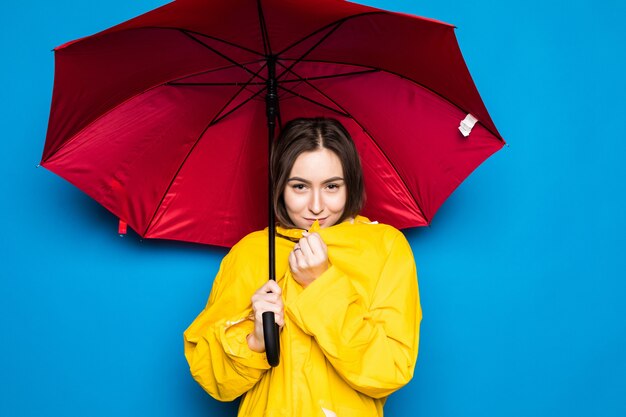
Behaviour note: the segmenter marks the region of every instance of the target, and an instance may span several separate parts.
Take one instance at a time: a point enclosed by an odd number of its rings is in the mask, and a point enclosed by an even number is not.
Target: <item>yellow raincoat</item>
[[[288,267],[288,256],[303,230],[277,228],[276,251],[276,281],[282,287],[285,307],[285,324],[280,333],[280,365],[271,369],[263,353],[255,353],[248,348],[246,336],[253,331],[251,295],[266,282],[268,275],[267,230],[251,233],[234,246],[222,262],[206,307],[184,333],[185,353],[193,377],[213,398],[229,402],[244,394],[238,416],[294,417],[298,416],[341,417],[383,416],[384,398],[410,381],[417,357],[421,315],[415,266],[411,250],[402,233],[390,226],[373,223],[360,215],[354,220],[323,229],[314,228],[326,243],[331,267],[304,290],[294,279]]]

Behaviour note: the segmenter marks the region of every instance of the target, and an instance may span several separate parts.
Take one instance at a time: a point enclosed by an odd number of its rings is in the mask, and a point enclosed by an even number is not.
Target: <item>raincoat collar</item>
[[[319,233],[323,236],[327,233],[331,233],[335,231],[339,231],[354,224],[360,223],[361,224],[367,224],[378,223],[370,221],[367,217],[357,215],[352,219],[348,219],[338,224],[322,229],[317,220],[314,222],[308,231],[310,233]],[[296,241],[303,237],[304,229],[296,228],[287,228],[277,225],[276,228],[276,232],[277,236],[288,239],[289,240]]]

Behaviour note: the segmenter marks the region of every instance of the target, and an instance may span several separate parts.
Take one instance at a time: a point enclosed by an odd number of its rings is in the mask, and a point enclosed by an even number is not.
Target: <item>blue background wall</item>
[[[624,195],[626,174],[625,24],[626,7],[619,1],[458,0],[409,2],[365,0],[368,5],[427,16],[453,23],[467,62],[490,113],[509,145],[482,165],[443,206],[430,228],[407,231],[418,264],[424,314],[421,349],[414,380],[388,400],[387,416],[555,416],[626,416],[626,308]],[[45,169],[36,169],[44,143],[53,79],[53,47],[79,37],[86,36],[165,3],[157,0],[91,2],[39,1],[4,5],[2,15],[1,117],[0,292],[0,416],[234,416],[237,406],[214,401],[191,380],[182,353],[182,332],[203,307],[224,250],[188,244],[117,237],[117,220],[85,195]]]

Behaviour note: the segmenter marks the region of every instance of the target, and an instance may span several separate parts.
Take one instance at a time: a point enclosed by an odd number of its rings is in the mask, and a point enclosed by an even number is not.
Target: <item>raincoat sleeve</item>
[[[370,397],[379,398],[385,397],[409,382],[412,377],[417,356],[421,315],[415,265],[410,247],[402,234],[398,231],[388,247],[388,254],[382,266],[368,265],[368,269],[379,272],[369,302],[357,291],[348,271],[343,271],[334,265],[307,287],[295,301],[286,306],[287,315],[306,333],[313,336],[328,360],[345,381],[354,389]],[[369,259],[361,259],[365,264]]]
[[[251,318],[251,296],[257,288],[258,279],[246,279],[250,273],[249,262],[245,262],[236,247],[223,260],[214,282],[208,302],[205,308],[184,333],[184,351],[193,377],[211,396],[220,401],[231,401],[248,391],[262,376],[269,367],[265,354],[250,350],[245,337],[253,331],[254,324]]]

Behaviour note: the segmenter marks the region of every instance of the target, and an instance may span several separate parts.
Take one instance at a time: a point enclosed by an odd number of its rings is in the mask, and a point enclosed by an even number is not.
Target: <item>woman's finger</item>
[[[308,238],[304,237],[300,239],[298,244],[301,249],[303,256],[304,254],[306,258],[312,258],[314,254],[309,242]]]
[[[297,269],[302,270],[306,269],[309,265],[308,259],[306,255],[304,254],[302,250],[300,250],[295,252],[295,254]]]
[[[282,294],[282,290],[278,284],[273,280],[269,280],[261,287],[260,291],[264,292],[265,293],[269,293],[269,292],[277,294]]]
[[[284,326],[285,321],[284,320],[284,316],[282,313],[278,312],[273,312],[274,314],[273,313],[274,322],[280,326],[280,327]],[[255,321],[259,324],[263,322],[262,313],[258,313],[260,314],[255,314]]]
[[[312,252],[317,255],[326,254],[326,246],[321,237],[318,233],[311,233],[307,238],[307,243]]]
[[[256,320],[262,321],[262,314],[266,312],[271,312],[277,315],[282,314],[283,306],[277,304],[264,301],[260,301],[253,307],[254,311]]]
[[[288,259],[289,261],[289,265],[292,272],[297,272],[299,268],[298,266],[298,262],[297,260],[295,251],[292,251],[289,255]]]
[[[253,304],[255,303],[262,302],[262,301],[271,303],[276,304],[281,304],[282,306],[282,298],[280,294],[271,292],[266,292],[264,293],[258,293],[254,295],[253,294],[252,300],[251,298]]]

